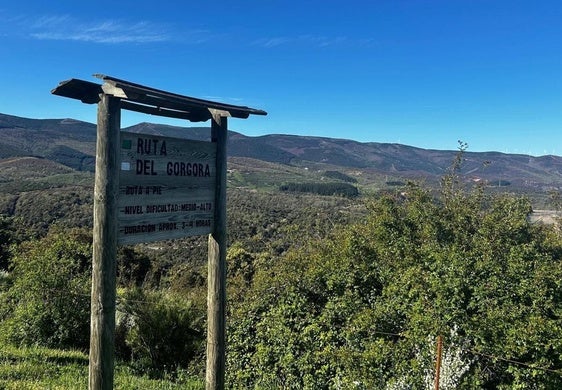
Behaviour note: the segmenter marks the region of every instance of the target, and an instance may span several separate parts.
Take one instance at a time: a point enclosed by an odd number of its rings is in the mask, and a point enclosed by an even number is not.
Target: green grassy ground
[[[84,389],[88,387],[88,357],[85,353],[77,351],[65,351],[34,347],[28,348],[17,348],[10,346],[0,345],[0,390],[43,390]],[[115,389],[144,389],[165,390],[188,389],[198,390],[204,388],[204,383],[197,379],[180,377],[173,381],[169,380],[156,380],[135,374],[132,370],[125,366],[117,365],[115,372]]]

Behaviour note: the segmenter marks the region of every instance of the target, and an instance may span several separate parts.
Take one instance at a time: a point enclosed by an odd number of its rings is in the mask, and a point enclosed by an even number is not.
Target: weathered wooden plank
[[[90,104],[98,103],[100,99],[100,93],[102,93],[102,87],[98,84],[78,79],[71,79],[60,82],[58,86],[51,91],[52,94],[64,97],[81,100],[83,103]]]
[[[197,185],[181,187],[154,185],[143,186],[141,185],[133,185],[121,186],[119,190],[119,196],[118,205],[121,207],[131,204],[151,204],[174,203],[185,203],[186,196],[197,201],[204,199],[212,199],[215,189],[213,186],[205,184],[206,185]]]
[[[165,137],[133,133],[121,132],[121,168],[120,177],[124,180],[135,177],[139,179],[143,176],[165,176],[179,178],[198,178],[202,179],[216,176],[216,168],[214,164],[216,154],[213,144],[208,142]]]
[[[209,188],[214,188],[215,178],[213,175],[215,171],[210,171],[210,176],[204,176],[204,175],[197,177],[166,175],[143,175],[142,179],[140,179],[141,175],[138,175],[134,172],[136,168],[132,165],[127,172],[121,172],[120,177],[123,181],[123,185],[120,187],[120,191],[127,191],[127,188],[138,187],[142,185],[144,190],[147,191],[147,186],[152,188],[159,185],[162,190],[172,191],[176,191],[188,189]],[[149,173],[152,169],[151,163],[145,163],[147,164],[145,168]],[[154,168],[158,169],[158,163],[155,163]]]
[[[114,339],[115,317],[116,283],[117,223],[116,217],[117,211],[117,197],[119,190],[119,141],[120,119],[120,100],[109,95],[102,95],[98,107],[98,115],[94,201],[93,254],[91,305],[91,324],[89,366],[89,390],[104,390],[113,388],[114,368]]]
[[[208,111],[203,109],[199,110],[193,109],[186,111],[184,106],[182,110],[177,108],[173,109],[168,109],[157,106],[156,107],[133,103],[129,101],[122,101],[122,109],[143,113],[151,115],[161,116],[179,119],[184,119],[196,122],[205,121],[209,119],[210,115]]]
[[[186,216],[191,215],[207,215],[213,218],[214,208],[214,202],[208,200],[215,194],[209,192],[207,197],[192,197],[187,201],[184,199],[160,201],[153,202],[140,199],[134,202],[132,201],[118,205],[118,218],[120,222],[128,223],[139,218],[144,218],[149,219],[159,217]]]
[[[126,245],[174,239],[208,234],[213,225],[213,221],[204,217],[191,216],[177,222],[174,218],[170,219],[162,219],[158,218],[149,221],[143,220],[139,221],[135,224],[122,224],[119,233],[120,233],[119,244]]]
[[[129,244],[185,237],[210,233],[214,223],[216,168],[216,149],[214,143],[134,133],[121,132],[121,143],[120,184],[118,206],[118,244]]]
[[[125,108],[130,110],[142,112],[149,114],[156,115],[176,117],[180,119],[187,119],[194,122],[199,121],[206,121],[211,118],[211,114],[207,108],[183,103],[175,101],[165,100],[164,99],[148,95],[140,95],[134,94],[135,98],[130,100],[137,103],[126,102]],[[133,92],[128,91],[131,96]]]
[[[138,102],[142,102],[142,96],[157,99],[160,103],[156,105],[163,107],[172,108],[167,105],[177,103],[187,108],[184,110],[189,111],[189,107],[209,108],[221,110],[229,112],[231,116],[244,119],[251,115],[268,115],[265,111],[244,106],[240,106],[210,101],[177,94],[137,84],[105,75],[96,74],[95,76],[121,89],[129,96],[129,91],[137,95],[134,99],[129,99]]]

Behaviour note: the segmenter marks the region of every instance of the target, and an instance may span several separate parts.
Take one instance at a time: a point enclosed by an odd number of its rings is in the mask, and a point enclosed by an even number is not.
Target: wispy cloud
[[[253,45],[260,46],[267,48],[275,47],[278,46],[290,43],[294,41],[294,39],[287,37],[275,37],[273,38],[265,38],[259,39],[253,42]]]
[[[28,36],[36,39],[47,40],[60,40],[89,42],[110,44],[129,43],[147,43],[167,41],[173,39],[164,26],[159,25],[144,21],[132,23],[128,21],[118,20],[107,20],[88,22],[79,20],[67,15],[59,15],[57,16],[44,16],[32,20],[27,19]]]
[[[30,18],[21,16],[15,19],[21,24],[26,26],[32,30],[38,30],[55,28],[56,26],[60,26],[71,23],[76,23],[67,15],[51,15],[47,16],[41,16],[34,18]]]
[[[271,37],[258,39],[252,42],[253,46],[258,46],[266,48],[271,48],[288,45],[295,46],[304,46],[322,48],[337,46],[346,46],[365,47],[373,44],[374,40],[370,38],[353,39],[345,36],[333,36],[335,37],[308,34],[310,35],[290,36],[285,36]]]
[[[319,47],[324,47],[340,45],[346,44],[352,42],[346,37],[331,37],[321,36],[307,35],[303,35],[298,38],[298,40],[304,43]]]

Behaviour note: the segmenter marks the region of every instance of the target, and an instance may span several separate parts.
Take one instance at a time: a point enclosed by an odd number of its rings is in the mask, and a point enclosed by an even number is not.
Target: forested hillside
[[[230,131],[227,151],[230,158],[241,162],[246,161],[242,169],[251,173],[259,172],[264,163],[272,167],[275,175],[289,171],[299,174],[295,176],[285,175],[286,183],[275,183],[290,185],[304,181],[301,177],[307,172],[338,171],[357,180],[359,186],[368,191],[376,191],[387,188],[393,183],[411,180],[424,181],[432,186],[438,186],[440,179],[454,158],[458,146],[456,138],[451,140],[451,150],[428,150],[405,145],[372,142],[364,143],[342,139],[275,134],[256,137],[246,136],[238,132]],[[95,125],[71,119],[30,119],[0,114],[0,163],[3,159],[32,156],[56,162],[81,172],[94,171]],[[559,190],[562,179],[562,158],[558,156],[533,156],[492,152],[471,152],[469,146],[464,155],[464,167],[467,181],[483,183],[492,191],[507,189],[512,192],[528,195],[536,206],[545,207],[544,193],[551,189]],[[124,129],[131,132],[206,140],[210,138],[210,128],[173,126],[150,123],[141,123]],[[338,181],[326,175],[323,180]],[[257,183],[258,188],[268,183],[266,179],[264,183]],[[0,183],[5,181],[0,170]]]

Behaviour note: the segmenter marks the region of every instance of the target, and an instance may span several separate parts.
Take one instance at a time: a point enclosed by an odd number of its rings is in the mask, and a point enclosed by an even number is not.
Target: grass
[[[88,387],[88,355],[79,351],[66,351],[37,347],[30,347],[18,348],[7,345],[0,345],[0,390],[45,390],[84,389]],[[125,365],[118,364],[115,370],[114,389],[134,389],[177,390],[181,389],[194,390],[204,389],[204,383],[197,378],[179,375],[176,380],[163,379],[159,380],[136,374],[132,369]]]

